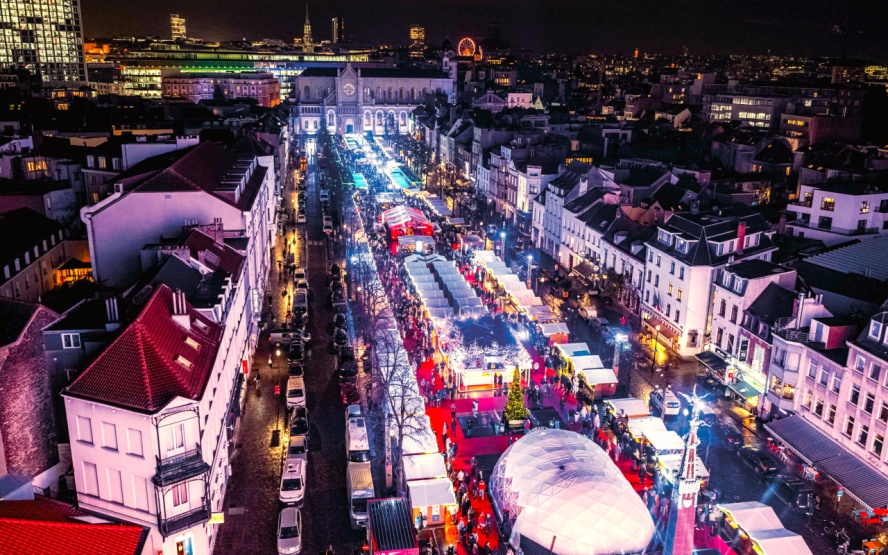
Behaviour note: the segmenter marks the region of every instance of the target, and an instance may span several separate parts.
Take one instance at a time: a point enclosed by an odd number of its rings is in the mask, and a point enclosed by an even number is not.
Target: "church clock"
[[[342,86],[342,90],[345,95],[350,97],[354,95],[356,91],[355,85],[351,83],[347,83]]]

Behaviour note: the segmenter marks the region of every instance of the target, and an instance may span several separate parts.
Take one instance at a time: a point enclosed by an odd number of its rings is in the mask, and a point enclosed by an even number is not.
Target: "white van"
[[[346,430],[346,441],[347,457],[350,462],[366,462],[370,460],[369,443],[366,419],[363,417],[348,418]]]
[[[351,527],[356,530],[367,527],[367,502],[375,497],[370,462],[349,462],[347,469],[347,489]]]
[[[298,459],[287,461],[282,475],[279,493],[279,498],[282,503],[287,504],[294,504],[303,501],[305,492],[306,470],[305,461]]]
[[[665,391],[657,387],[650,395],[650,404],[652,408],[658,412],[661,417],[672,416],[677,416],[681,409],[681,403],[679,399],[673,392],[668,385]]]
[[[289,377],[287,384],[287,407],[292,408],[298,406],[306,407],[305,389],[304,380],[300,377]]]

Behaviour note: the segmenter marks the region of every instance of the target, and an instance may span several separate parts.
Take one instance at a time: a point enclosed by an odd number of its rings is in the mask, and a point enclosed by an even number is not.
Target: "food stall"
[[[435,245],[435,239],[426,235],[402,235],[397,238],[397,252],[404,253],[422,253],[434,249]]]
[[[402,458],[405,481],[432,479],[437,478],[447,478],[447,474],[446,467],[443,456],[439,453],[429,453],[425,454],[410,455]]]
[[[430,222],[421,211],[404,205],[400,205],[383,212],[382,217],[383,223],[388,230],[391,239],[396,239],[402,236],[415,236],[419,235],[426,236],[431,236],[433,233],[433,228]]]
[[[419,555],[420,551],[414,526],[414,521],[411,517],[411,510],[408,500],[403,498],[369,500],[367,507],[368,516],[367,525],[367,547],[369,555]]]
[[[631,398],[613,399],[605,400],[604,405],[613,417],[622,417],[628,419],[644,417],[650,417],[650,412],[648,403],[640,399]]]
[[[721,504],[717,506],[725,516],[716,538],[717,548],[723,553],[735,552],[739,555],[812,555],[811,551],[801,536],[785,529],[773,509],[769,506],[756,501]]]
[[[540,331],[547,339],[550,345],[555,343],[564,344],[569,341],[569,328],[564,322],[553,322],[551,323],[546,323],[539,326]]]
[[[572,357],[571,362],[574,370],[586,387],[591,390],[596,398],[614,395],[618,382],[617,377],[611,368],[605,368],[599,356],[595,355],[584,355]]]
[[[444,526],[448,515],[452,517],[457,509],[457,502],[452,484],[448,478],[438,478],[407,481],[408,496],[411,502],[413,521],[420,517],[424,526]]]

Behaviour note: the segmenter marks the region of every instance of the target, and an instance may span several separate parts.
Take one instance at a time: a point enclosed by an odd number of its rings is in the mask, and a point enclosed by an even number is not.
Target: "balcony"
[[[200,446],[199,445],[194,449],[173,456],[164,458],[157,457],[157,472],[153,480],[156,485],[161,487],[178,482],[209,472],[210,466],[203,460]]]
[[[788,317],[786,318],[780,318],[775,321],[773,328],[773,333],[788,341],[799,343],[807,343],[813,341],[813,336],[806,331],[793,329],[794,322],[793,318]],[[773,362],[782,367],[779,361],[775,358]]]
[[[181,530],[200,524],[209,520],[210,516],[210,508],[207,502],[202,506],[187,512],[166,518],[159,517],[159,530],[165,538]]]
[[[767,391],[767,399],[772,405],[776,405],[780,409],[786,411],[791,411],[795,409],[793,400],[785,398],[771,390]]]

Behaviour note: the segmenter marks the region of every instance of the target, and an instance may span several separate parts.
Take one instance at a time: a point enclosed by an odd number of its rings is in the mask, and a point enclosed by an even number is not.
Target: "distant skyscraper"
[[[304,50],[309,52],[313,50],[313,43],[311,25],[309,17],[309,11],[308,4],[306,4],[304,29],[303,36],[303,46]]]
[[[634,53],[634,59],[638,59],[639,55],[639,49],[637,48],[635,48]]]
[[[332,17],[332,43],[335,44],[341,42],[342,38],[341,31],[341,19],[338,17]]]
[[[409,27],[409,37],[410,41],[409,45],[410,55],[413,57],[421,57],[425,50],[425,29],[422,25],[414,24]]]
[[[86,68],[84,58],[82,26],[79,0],[65,0],[24,2],[20,0],[0,0],[0,68],[26,69],[32,72],[40,72],[44,83],[55,86],[85,84],[87,80]]]
[[[186,22],[185,18],[179,16],[179,14],[171,14],[170,17],[171,30],[172,40],[183,40],[187,38],[186,29]]]

